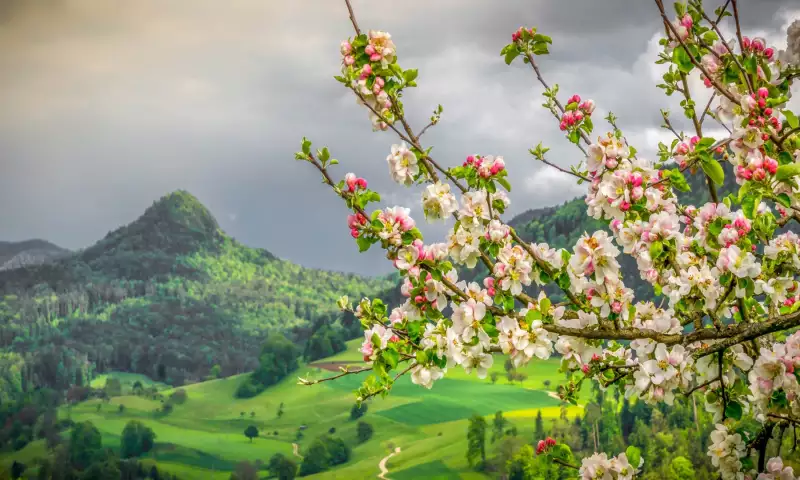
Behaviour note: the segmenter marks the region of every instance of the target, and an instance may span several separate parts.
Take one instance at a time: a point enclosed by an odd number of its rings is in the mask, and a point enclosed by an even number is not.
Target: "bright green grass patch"
[[[163,390],[171,387],[169,385],[159,382],[154,381],[145,375],[122,372],[111,372],[98,375],[91,381],[91,388],[103,388],[105,385],[108,378],[114,378],[119,379],[124,393],[130,392],[134,384],[138,381],[146,388],[149,387],[154,386],[159,390]]]
[[[457,480],[462,477],[457,472],[452,470],[440,460],[434,461],[422,464],[403,470],[396,472],[391,472],[391,478],[398,480],[413,480],[423,478],[430,480]],[[390,464],[387,468],[390,469]],[[392,462],[390,458],[389,463]]]

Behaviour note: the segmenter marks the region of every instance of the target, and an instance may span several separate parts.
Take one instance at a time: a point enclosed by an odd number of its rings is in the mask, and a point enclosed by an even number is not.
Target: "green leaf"
[[[540,311],[532,309],[527,312],[525,319],[529,326],[533,321],[540,320],[542,319],[542,315]]]
[[[556,458],[564,461],[569,462],[573,459],[573,454],[570,447],[563,443],[559,443],[554,446],[549,454],[552,458]]]
[[[703,137],[697,144],[695,148],[697,149],[704,150],[709,149],[707,148],[711,146],[715,143],[715,139],[711,137]]]
[[[791,199],[789,195],[785,193],[780,193],[776,198],[777,202],[787,208],[790,208],[792,203]]]
[[[330,153],[327,147],[323,147],[323,149],[322,150],[318,152],[319,159],[323,162],[327,162],[327,161],[330,157]]]
[[[757,72],[757,68],[758,66],[757,61],[754,55],[751,55],[744,59],[744,68],[747,73],[754,76]]]
[[[669,175],[670,181],[673,187],[680,191],[686,192],[692,190],[688,183],[683,173],[678,169],[671,170]]]
[[[577,145],[578,144],[580,139],[580,135],[578,131],[574,130],[575,131],[570,132],[568,136],[568,139],[573,143]]]
[[[541,312],[546,313],[548,312],[551,306],[551,302],[548,298],[544,297],[539,303],[539,307],[541,311]]]
[[[725,414],[728,418],[732,418],[736,420],[740,420],[742,416],[743,412],[743,408],[740,403],[735,401],[731,401],[726,405],[725,410]]]
[[[502,178],[498,178],[495,180],[509,192],[511,191],[511,186],[507,179],[500,177]]]
[[[427,363],[427,355],[425,351],[420,350],[418,351],[417,351],[415,356],[416,358],[417,363],[423,365]]]
[[[533,36],[533,40],[536,42],[544,42],[552,45],[552,41],[551,37],[537,33]]]
[[[641,453],[640,449],[636,447],[631,445],[626,450],[626,454],[628,461],[633,468],[638,468],[640,461],[641,457]]]
[[[795,162],[793,158],[792,155],[787,152],[783,151],[778,156],[778,161],[779,165],[787,165]]]
[[[519,54],[518,49],[517,51],[516,45],[514,48],[505,53],[505,64],[510,65],[513,61]]]
[[[504,300],[504,306],[505,310],[510,311],[514,309],[515,302],[514,301],[514,297],[509,295],[510,296],[505,297]]]
[[[752,194],[744,197],[741,203],[743,212],[746,217],[750,219],[754,219],[758,206],[761,202],[762,194]]]
[[[536,55],[545,55],[549,54],[549,50],[547,44],[545,43],[536,43],[533,48],[533,54]]]
[[[790,179],[795,176],[800,175],[800,164],[796,163],[784,165],[778,167],[776,177],[778,181],[786,181]]]
[[[416,69],[408,69],[410,70],[405,70],[403,73],[403,77],[406,82],[407,83],[412,82],[417,78],[418,74],[418,70]]]
[[[694,66],[692,63],[691,59],[685,49],[681,47],[676,47],[673,51],[672,61],[676,64],[680,71],[684,73],[688,73],[692,70]]]
[[[372,244],[371,240],[363,236],[361,236],[356,239],[357,244],[359,248],[359,252],[364,252],[368,250]]]
[[[714,159],[709,155],[704,155],[700,158],[702,158],[701,166],[704,172],[710,177],[712,181],[718,185],[722,185],[724,181],[724,172],[719,162]]]
[[[783,112],[782,112],[786,118],[786,122],[792,129],[797,128],[800,126],[800,120],[798,120],[798,118],[792,111],[788,110],[783,110]]]
[[[656,260],[663,252],[663,243],[660,241],[654,241],[650,246],[649,250],[650,256],[652,260]]]
[[[390,348],[383,351],[382,355],[387,364],[393,369],[396,367],[399,360],[399,353],[395,350]]]
[[[307,155],[311,154],[310,153],[311,141],[304,137],[303,136],[302,145],[302,151]]]

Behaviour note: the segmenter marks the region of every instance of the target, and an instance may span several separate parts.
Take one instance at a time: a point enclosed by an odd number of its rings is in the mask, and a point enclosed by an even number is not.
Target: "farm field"
[[[535,416],[540,409],[546,421],[561,415],[559,401],[548,395],[543,382],[549,379],[551,390],[563,380],[556,359],[531,363],[523,370],[529,377],[521,383],[508,384],[503,371],[503,357],[498,356],[492,369],[500,374],[495,384],[465,374],[462,370],[452,371],[429,390],[412,384],[407,377],[397,381],[389,397],[372,399],[368,404],[368,412],[362,419],[374,427],[374,436],[363,444],[357,445],[356,422],[349,418],[360,376],[355,375],[312,386],[296,385],[297,375],[316,379],[330,374],[331,362],[359,363],[359,340],[348,342],[348,350],[333,357],[303,366],[291,377],[251,399],[236,399],[233,394],[245,375],[184,386],[188,399],[168,414],[156,413],[161,401],[130,395],[114,397],[107,402],[95,399],[59,411],[59,416],[78,422],[90,420],[102,433],[104,447],[119,451],[121,433],[128,420],[139,420],[156,432],[156,446],[146,457],[146,462],[187,479],[228,479],[237,463],[244,460],[267,462],[275,452],[293,457],[293,441],[298,444],[300,454],[318,436],[334,428],[336,434],[353,447],[350,461],[332,470],[305,478],[374,478],[380,473],[378,463],[398,446],[402,450],[387,461],[388,478],[398,479],[425,478],[486,478],[470,470],[465,459],[467,419],[475,413],[489,417],[500,409],[523,438],[532,439]],[[6,469],[15,459],[30,464],[45,452],[43,440],[37,440],[18,452],[0,458],[1,465]],[[136,380],[151,383],[145,377],[113,373],[94,380],[94,387],[109,377],[120,378],[125,393]],[[248,425],[256,425],[260,435],[251,442],[243,433]],[[570,407],[567,412],[570,418],[580,411],[580,407]],[[301,425],[306,426],[299,441],[296,434]],[[282,402],[284,413],[279,419],[276,412]],[[175,390],[161,390],[166,397]]]

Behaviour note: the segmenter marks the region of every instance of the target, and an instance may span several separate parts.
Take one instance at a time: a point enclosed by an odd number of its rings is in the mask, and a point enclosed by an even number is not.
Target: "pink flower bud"
[[[769,47],[764,50],[764,54],[768,60],[772,60],[772,59],[774,55],[774,49],[771,47]]]
[[[590,99],[585,101],[578,107],[583,111],[584,111],[586,115],[591,115],[593,112],[595,108],[595,102]]]
[[[366,64],[362,69],[361,73],[361,77],[364,78],[369,76],[372,75],[372,68],[370,64]]]
[[[691,29],[693,25],[693,20],[691,16],[687,12],[682,18],[680,22],[686,29]]]
[[[757,181],[761,181],[765,179],[766,177],[766,173],[764,169],[762,168],[757,168],[753,173],[753,179]]]
[[[344,61],[345,65],[350,66],[351,66],[355,63],[355,59],[352,55],[348,55],[344,57]]]
[[[353,238],[358,238],[360,234],[360,233],[357,229],[353,228],[350,233]]]
[[[744,49],[749,49],[751,45],[751,41],[749,37],[743,37],[742,42]]]
[[[565,131],[567,129],[567,125],[565,121],[563,120],[562,120],[559,126],[559,127],[561,131]]]
[[[581,368],[582,372],[587,375],[589,374],[590,370],[590,366],[587,364],[583,364]]]
[[[765,167],[770,174],[776,174],[778,166],[778,162],[774,159],[770,157],[765,157],[764,164]]]
[[[547,437],[545,440],[546,445],[549,447],[555,446],[556,445],[556,441],[552,438],[551,437]]]
[[[617,314],[621,313],[622,309],[622,305],[621,302],[617,301],[616,301],[612,303],[611,307],[613,312]]]
[[[424,303],[424,297],[420,295],[419,295],[415,297],[414,301],[418,304]]]
[[[574,117],[576,122],[579,122],[583,120],[583,112],[579,110],[574,113]]]
[[[546,443],[544,440],[540,440],[537,444],[537,448],[536,450],[537,454],[541,455],[545,450],[546,448]]]
[[[766,106],[766,102],[764,98],[762,98],[758,100],[758,104],[759,108],[764,109]]]
[[[352,51],[352,45],[347,41],[342,41],[340,45],[340,51],[343,56],[349,55]]]

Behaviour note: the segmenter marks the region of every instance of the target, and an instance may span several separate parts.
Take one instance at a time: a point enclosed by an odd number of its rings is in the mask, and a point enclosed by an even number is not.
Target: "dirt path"
[[[296,443],[292,443],[293,450],[293,454],[297,457],[301,459],[303,458],[299,453],[299,445]]]
[[[377,477],[383,480],[390,480],[385,477],[389,472],[386,466],[389,459],[393,456],[401,452],[401,448],[397,447],[394,452],[383,458],[378,465],[381,471],[381,472]]]

